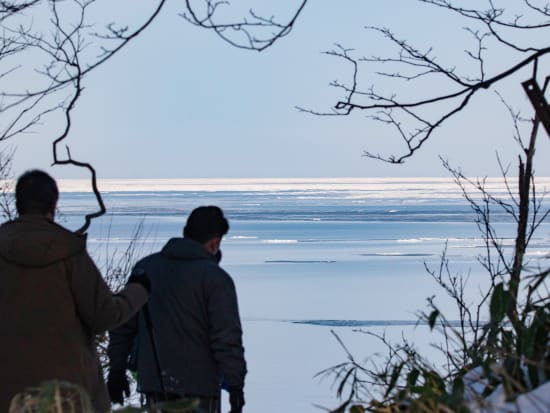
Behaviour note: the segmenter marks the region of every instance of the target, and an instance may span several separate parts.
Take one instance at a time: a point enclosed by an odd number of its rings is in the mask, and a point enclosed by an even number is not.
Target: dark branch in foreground
[[[414,46],[407,40],[400,38],[389,28],[367,27],[369,31],[382,36],[389,46],[386,50],[396,50],[395,55],[362,57],[353,57],[352,50],[339,46],[325,54],[341,59],[351,66],[349,82],[333,81],[330,85],[341,91],[344,97],[336,103],[331,111],[319,111],[298,107],[300,111],[323,116],[347,116],[358,111],[365,113],[368,120],[385,125],[389,130],[388,134],[402,143],[402,150],[386,155],[364,151],[365,156],[390,163],[401,164],[423,147],[448,120],[467,109],[478,92],[491,88],[533,64],[535,82],[539,61],[550,55],[550,45],[547,40],[550,27],[550,7],[535,6],[533,1],[521,0],[514,4],[514,10],[523,7],[526,13],[518,15],[496,6],[499,1],[488,1],[486,9],[481,5],[472,9],[462,8],[447,0],[417,0],[422,3],[443,9],[466,20],[473,25],[466,28],[466,32],[474,38],[474,48],[465,50],[462,61],[475,64],[462,74],[458,66],[447,67],[439,61],[431,47],[424,51]],[[494,73],[488,73],[488,44],[491,40],[491,47],[507,53],[508,60],[503,69]],[[412,98],[394,92],[380,91],[389,82],[391,88],[398,89],[406,84],[412,89]],[[363,75],[381,77],[384,82],[380,84],[362,85],[361,79]],[[548,113],[548,107],[541,107],[540,111]],[[519,42],[533,42],[528,47]]]
[[[131,41],[139,36],[158,16],[166,1],[160,0],[157,5],[134,30],[116,30],[113,24],[107,25],[106,34],[88,33],[92,25],[88,20],[91,6],[101,2],[97,0],[55,2],[40,0],[23,2],[0,2],[0,23],[3,33],[0,43],[0,80],[10,87],[20,84],[17,80],[24,77],[29,87],[22,90],[10,90],[6,86],[0,95],[2,102],[0,113],[3,123],[0,133],[0,142],[29,132],[49,115],[62,109],[65,120],[65,127],[59,137],[53,141],[53,165],[69,165],[87,169],[91,174],[91,184],[99,206],[98,212],[86,215],[84,224],[77,232],[85,233],[92,219],[105,214],[105,207],[97,185],[96,173],[91,164],[73,159],[67,146],[67,156],[63,158],[59,156],[58,145],[69,136],[71,128],[71,113],[81,95],[83,79],[94,70],[107,62]],[[18,62],[22,59],[31,59],[36,62],[32,72]],[[100,52],[95,54],[87,50],[95,46]],[[47,19],[37,23],[43,16]],[[35,78],[27,79],[31,74]]]
[[[109,2],[105,0],[68,0],[64,1],[36,0],[16,1],[0,0],[0,29],[4,35],[0,38],[0,80],[4,85],[0,94],[0,142],[32,131],[55,113],[64,113],[65,129],[53,143],[53,165],[69,165],[87,169],[91,174],[91,185],[99,205],[99,211],[86,216],[86,224],[78,230],[85,233],[92,219],[105,213],[105,208],[97,186],[95,170],[90,163],[82,162],[73,158],[67,146],[66,156],[61,156],[58,148],[60,143],[70,136],[71,124],[71,113],[82,93],[84,79],[99,67],[107,63],[131,42],[139,37],[158,17],[166,4],[167,0],[155,0],[147,11],[129,25],[112,22],[99,23],[89,20],[105,18],[99,11],[102,4],[109,12]],[[218,9],[229,2],[205,0],[206,14],[197,13],[193,1],[186,1],[188,20],[195,25],[215,31],[220,37],[234,46],[261,51],[272,45],[290,32],[307,1],[303,1],[287,23],[280,23],[274,17],[266,18],[250,10],[249,17],[232,22],[219,23]],[[232,37],[230,33],[245,34],[245,42]],[[97,27],[104,27],[96,32],[91,29]]]

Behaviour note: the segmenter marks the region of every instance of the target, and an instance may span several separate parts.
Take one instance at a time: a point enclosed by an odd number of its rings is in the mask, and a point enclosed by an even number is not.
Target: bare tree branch
[[[283,23],[278,22],[274,16],[266,17],[260,15],[253,10],[249,10],[248,16],[236,21],[224,22],[220,22],[218,19],[219,14],[218,10],[225,6],[229,7],[231,3],[225,0],[202,0],[204,11],[200,13],[192,0],[185,0],[187,12],[180,15],[189,22],[199,27],[212,30],[224,41],[237,48],[251,50],[262,51],[271,46],[277,41],[290,33],[293,27],[304,8],[308,0],[302,0],[296,11],[288,21]]]
[[[37,0],[15,1],[0,0],[0,29],[3,35],[0,41],[0,79],[4,85],[0,94],[0,141],[14,138],[33,129],[55,113],[63,113],[65,126],[60,134],[53,142],[53,165],[70,165],[87,169],[91,175],[91,184],[99,205],[99,211],[86,216],[86,224],[78,231],[85,232],[93,218],[103,214],[105,207],[97,187],[95,170],[91,164],[73,158],[68,147],[65,156],[59,152],[59,144],[69,137],[72,123],[71,115],[84,89],[83,82],[90,73],[107,62],[146,30],[158,17],[166,4],[166,0],[155,0],[149,12],[145,12],[139,20],[127,25],[117,22],[103,23],[104,27],[98,30],[91,16],[98,16],[91,6],[108,5],[108,1],[94,0]],[[192,1],[186,1],[189,21],[198,26],[213,30],[222,38],[234,46],[263,51],[290,32],[308,0],[302,0],[296,11],[286,23],[280,23],[273,17],[266,18],[251,10],[248,17],[229,23],[217,23],[222,17],[216,11],[227,2],[205,0],[206,14],[200,18]],[[248,43],[240,44],[227,35],[232,32],[245,33]]]
[[[421,3],[441,9],[466,20],[471,25],[464,28],[475,41],[474,49],[465,49],[466,62],[473,62],[476,70],[462,73],[458,67],[441,64],[432,47],[425,49],[414,46],[410,40],[401,38],[388,28],[367,25],[366,29],[381,36],[391,46],[386,50],[396,50],[395,55],[354,57],[352,51],[341,46],[335,51],[330,51],[325,54],[342,59],[351,66],[349,82],[333,81],[330,85],[342,91],[344,97],[335,104],[330,112],[297,107],[301,111],[317,115],[338,115],[347,116],[358,111],[366,113],[368,119],[390,127],[389,135],[401,142],[403,148],[390,154],[374,153],[368,150],[364,151],[365,156],[390,163],[403,163],[417,152],[434,136],[436,131],[456,115],[469,107],[475,97],[483,91],[491,88],[524,69],[533,63],[535,68],[542,57],[550,55],[550,47],[547,41],[550,24],[549,6],[529,0],[519,0],[512,5],[505,3],[498,7],[496,1],[490,0],[470,8],[458,6],[458,2],[447,0],[417,0]],[[374,83],[363,86],[363,75],[380,77],[390,82],[390,87],[408,83],[412,89],[417,84],[418,93],[412,93],[413,98],[390,91],[381,91],[381,86]],[[489,40],[508,53],[504,68],[492,73],[488,69],[494,67],[487,52]],[[438,88],[425,87],[431,82],[437,82]],[[524,10],[525,14],[514,14],[509,10]],[[529,41],[530,45],[524,46],[520,43]],[[550,112],[548,108],[541,108],[541,111]]]

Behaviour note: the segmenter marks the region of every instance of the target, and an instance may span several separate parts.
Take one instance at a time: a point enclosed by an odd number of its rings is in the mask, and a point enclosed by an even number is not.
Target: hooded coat
[[[33,215],[25,215],[0,227],[0,326],[2,330],[0,341],[0,412],[7,412],[13,396],[29,387],[38,386],[41,382],[54,379],[66,381],[79,385],[89,394],[94,410],[98,413],[110,411],[110,403],[95,345],[95,336],[126,321],[147,301],[147,291],[140,284],[130,284],[117,295],[113,295],[86,250],[86,238],[69,231],[43,216]]]
[[[219,397],[222,384],[228,388],[243,389],[246,370],[241,326],[235,287],[232,279],[218,264],[217,260],[199,243],[189,238],[173,238],[157,253],[144,258],[136,264],[135,268],[146,273],[151,283],[151,295],[148,303],[164,386],[167,392],[185,396]],[[111,369],[123,371],[127,368],[128,357],[133,347],[136,353],[138,390],[145,393],[163,393],[151,339],[141,310],[132,320],[110,333],[109,356]]]

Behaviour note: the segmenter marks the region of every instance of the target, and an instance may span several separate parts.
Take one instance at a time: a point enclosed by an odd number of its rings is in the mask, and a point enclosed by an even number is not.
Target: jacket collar
[[[209,252],[205,248],[201,243],[188,238],[171,238],[161,251],[162,254],[170,258],[191,260],[197,259],[204,259],[216,261],[216,258]]]

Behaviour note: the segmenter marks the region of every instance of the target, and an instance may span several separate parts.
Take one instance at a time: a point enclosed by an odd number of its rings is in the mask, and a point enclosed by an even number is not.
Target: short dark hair
[[[31,213],[46,214],[54,211],[58,200],[59,194],[58,188],[55,180],[50,175],[43,171],[35,169],[26,172],[19,177],[17,181],[15,190],[16,204],[16,209],[19,214],[26,214]]]
[[[229,231],[229,224],[222,211],[218,206],[202,206],[193,210],[190,215],[184,228],[184,237],[190,238],[200,243],[204,243],[215,237],[222,237]]]

